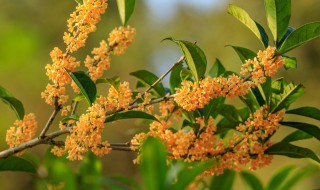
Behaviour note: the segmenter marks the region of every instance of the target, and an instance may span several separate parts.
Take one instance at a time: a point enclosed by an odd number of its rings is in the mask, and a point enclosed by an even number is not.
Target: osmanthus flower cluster
[[[35,135],[37,130],[37,122],[34,114],[32,113],[29,114],[24,116],[25,117],[21,120],[16,120],[14,124],[16,126],[8,128],[6,135],[6,141],[10,148],[17,146],[32,139]],[[19,152],[18,155],[23,153],[24,152]]]
[[[273,156],[264,154],[264,152],[272,143],[265,138],[274,132],[280,127],[279,123],[282,119],[284,115],[284,109],[273,114],[268,113],[268,109],[267,106],[263,106],[255,112],[242,124],[236,127],[236,131],[233,136],[227,139],[221,139],[217,133],[217,128],[214,123],[214,119],[210,117],[206,124],[203,117],[196,118],[196,123],[199,124],[199,132],[195,134],[194,130],[186,129],[180,129],[173,133],[171,121],[163,120],[159,122],[155,121],[150,124],[150,131],[146,133],[141,133],[136,135],[131,142],[133,150],[138,150],[140,145],[146,140],[148,136],[152,136],[158,138],[165,144],[168,154],[168,159],[181,159],[187,162],[202,161],[213,159],[217,161],[213,167],[205,171],[205,174],[221,174],[227,168],[240,171],[244,166],[249,165],[251,170],[255,170],[269,164]],[[139,157],[133,162],[140,163],[140,157]],[[165,117],[157,117],[161,119]]]
[[[257,56],[253,60],[249,59],[245,62],[242,66],[241,74],[244,76],[249,75],[252,80],[245,80],[237,75],[233,74],[227,77],[220,76],[215,78],[207,77],[199,82],[183,81],[181,88],[176,88],[176,94],[174,98],[175,102],[184,109],[189,111],[198,108],[203,108],[211,99],[219,97],[224,97],[231,98],[247,94],[250,88],[256,86],[265,82],[267,76],[273,76],[281,66],[285,63],[281,56],[276,56],[276,49],[273,47],[269,47],[263,51],[259,51]]]

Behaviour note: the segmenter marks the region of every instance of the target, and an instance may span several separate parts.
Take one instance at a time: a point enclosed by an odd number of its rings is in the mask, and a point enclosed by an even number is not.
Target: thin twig
[[[41,132],[39,136],[39,138],[43,138],[42,139],[44,138],[47,131],[48,131],[56,116],[60,110],[61,108],[58,104],[56,100],[55,104],[55,108],[53,112],[49,118],[45,126]]]
[[[142,94],[143,95],[148,92],[153,88],[160,82],[162,81],[164,77],[170,73],[174,68],[182,63],[185,57],[186,56],[181,56],[178,61],[173,64],[164,74],[157,79],[157,81],[156,81],[145,90]],[[130,105],[132,105],[137,102],[140,98],[137,98],[131,102]]]

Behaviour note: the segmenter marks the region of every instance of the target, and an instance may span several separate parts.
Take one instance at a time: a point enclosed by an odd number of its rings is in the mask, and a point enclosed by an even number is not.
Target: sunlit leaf
[[[274,113],[282,109],[286,109],[294,102],[300,97],[301,97],[304,92],[304,88],[301,84],[295,85],[292,83],[290,83],[283,88],[283,93],[279,94],[275,94],[275,93],[272,94],[270,110],[271,113]]]
[[[138,70],[140,71],[136,71],[129,74],[135,77],[139,79],[138,80],[146,86],[148,87],[150,86],[158,80],[158,77],[154,74],[146,70]],[[163,97],[165,94],[164,88],[161,82],[160,82],[154,86],[151,91],[155,96],[159,97]]]
[[[135,0],[117,0],[118,9],[121,20],[124,26],[125,24],[126,26],[126,24],[131,16],[134,10],[135,4]]]
[[[70,76],[80,90],[80,91],[85,97],[90,105],[92,105],[95,101],[97,93],[96,85],[95,84],[86,73],[82,71],[77,71],[79,72],[72,72],[70,73],[68,72]]]
[[[221,106],[220,104],[217,108],[218,113],[223,116],[227,119],[233,122],[237,122],[241,121],[241,118],[237,110],[233,105],[223,104]]]
[[[267,17],[268,25],[274,38],[275,42],[279,41],[286,32],[289,24],[289,22],[291,15],[291,0],[265,0],[265,6]]]
[[[264,47],[267,47],[268,45],[268,37],[262,26],[253,20],[246,11],[241,8],[234,5],[229,5],[228,9],[228,13],[235,17],[237,19],[250,29],[258,38],[260,40]]]
[[[36,169],[34,165],[28,161],[22,158],[14,156],[12,156],[5,158],[1,158],[0,161],[0,171],[19,171],[32,173],[36,173]]]
[[[279,123],[282,125],[283,125],[295,128],[305,132],[309,134],[310,135],[311,135],[319,140],[320,140],[320,128],[314,125],[306,123],[298,122],[287,122],[283,121]]]
[[[320,36],[320,22],[313,22],[304,25],[299,28],[298,28],[291,33],[285,40],[281,46],[279,50],[279,54],[282,54],[287,52],[307,42]]]
[[[187,41],[181,40],[176,40],[170,37],[163,40],[169,40],[174,42],[180,46],[181,50],[185,56],[186,62],[194,77],[197,82],[203,77],[206,71],[207,61],[204,52],[195,44]]]
[[[313,167],[307,166],[302,168],[298,171],[293,173],[295,174],[287,180],[285,182],[280,188],[281,189],[292,189],[293,186],[304,179],[305,178],[313,174],[319,170],[315,167]]]
[[[192,72],[189,70],[185,68],[182,68],[181,72],[180,73],[180,77],[182,81],[187,80],[191,80],[193,75],[192,76]]]
[[[154,116],[144,112],[140,111],[133,110],[129,110],[127,111],[119,112],[112,115],[106,118],[105,122],[110,122],[119,120],[128,119],[138,118],[151,120],[158,121]]]
[[[77,115],[69,115],[71,116],[64,117],[61,121],[62,123],[66,123],[70,120],[78,121],[79,120],[79,116]]]
[[[100,84],[103,83],[108,84],[112,86],[116,89],[118,89],[120,85],[120,78],[119,76],[115,76],[115,77],[103,79],[101,78],[102,79],[97,79],[96,82],[96,84]]]
[[[281,155],[290,157],[295,158],[310,158],[314,160],[319,163],[320,163],[320,160],[315,153],[311,150],[307,148],[301,147],[285,142],[279,142],[269,147],[265,152],[266,154],[277,155]]]
[[[282,59],[286,60],[285,61],[284,67],[287,71],[289,69],[293,69],[297,68],[297,59],[294,57],[283,56]]]

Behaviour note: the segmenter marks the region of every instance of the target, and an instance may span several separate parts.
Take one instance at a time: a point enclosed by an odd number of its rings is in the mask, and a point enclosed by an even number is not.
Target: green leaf
[[[180,75],[182,68],[182,64],[179,64],[179,65],[172,69],[170,76],[169,82],[171,93],[174,94],[175,92],[175,88],[179,88],[181,85],[182,80],[181,79]]]
[[[318,120],[320,120],[320,109],[319,109],[315,107],[311,107],[305,106],[306,107],[302,107],[286,111],[286,114],[294,114],[303,116],[312,118]]]
[[[83,0],[75,0],[78,4],[82,5],[83,4]]]
[[[10,157],[0,159],[0,171],[20,171],[25,172],[36,173],[36,169],[34,165],[30,162],[22,158],[14,156],[10,156]]]
[[[314,160],[319,163],[320,163],[320,160],[315,153],[311,150],[307,148],[296,146],[286,142],[279,142],[269,147],[265,152],[266,154],[275,155],[282,155],[294,158],[310,158]]]
[[[77,71],[79,72],[68,72],[73,81],[74,81],[80,90],[80,91],[85,97],[90,105],[92,105],[95,101],[97,93],[96,85],[95,84],[86,73],[82,71]]]
[[[285,137],[282,141],[285,142],[289,142],[301,140],[312,138],[313,136],[305,132],[300,130],[297,130],[293,132]]]
[[[73,99],[74,102],[79,102],[83,100],[84,98],[85,100],[85,96],[81,94],[77,94]]]
[[[214,78],[219,76],[223,74],[226,71],[224,66],[222,64],[219,59],[216,59],[215,62],[209,71],[209,73],[208,73],[210,77]]]
[[[66,123],[70,120],[79,121],[79,116],[77,115],[69,115],[71,116],[64,117],[61,121],[62,123]]]
[[[286,32],[283,37],[282,37],[280,41],[276,42],[276,46],[277,50],[279,49],[285,40],[285,39],[296,29],[292,27],[288,27]]]
[[[180,40],[176,40],[170,37],[163,40],[169,40],[174,42],[180,46],[181,50],[185,56],[186,62],[194,77],[197,82],[203,77],[206,71],[207,61],[204,53],[196,44],[186,41]]]
[[[255,88],[251,88],[251,90],[253,93],[260,106],[260,107],[266,104],[266,103],[265,99],[264,99],[262,94],[259,88],[260,87],[253,87]]]
[[[239,96],[240,100],[241,100],[247,105],[251,112],[252,113],[253,113],[258,109],[260,108],[259,102],[257,100],[255,96],[252,91],[252,89],[249,89],[248,93],[247,94],[243,96]]]
[[[283,56],[282,59],[286,60],[285,61],[284,67],[286,70],[291,69],[296,69],[297,67],[297,59],[294,57]]]
[[[138,70],[140,71],[136,71],[129,74],[137,78],[138,78],[139,81],[149,87],[150,86],[159,79],[158,78],[155,74],[154,74],[146,70]],[[163,97],[165,95],[165,91],[163,86],[160,82],[154,86],[151,91],[151,93],[155,95],[157,97]]]
[[[112,115],[106,118],[105,123],[119,120],[135,118],[139,118],[151,120],[158,121],[154,116],[141,111],[132,110],[128,110],[128,111],[119,112]]]
[[[110,177],[106,177],[102,178],[102,183],[107,189],[118,190],[140,190],[140,189],[136,182],[132,179],[128,177],[117,176],[114,176]]]
[[[267,17],[268,25],[274,38],[274,42],[278,42],[286,32],[289,24],[289,22],[291,15],[291,0],[265,0],[265,6]]]
[[[180,77],[182,81],[187,80],[191,80],[193,75],[192,76],[192,72],[188,69],[184,68],[183,67],[180,73]]]
[[[293,31],[285,40],[281,46],[279,50],[279,54],[283,54],[307,42],[320,36],[320,22],[318,21],[319,22],[314,22],[306,24]]]
[[[304,92],[304,88],[301,84],[295,85],[293,83],[289,83],[291,84],[286,85],[283,90],[283,93],[279,94],[275,94],[275,93],[272,94],[270,110],[271,113],[274,113],[280,110],[285,108],[286,109],[301,96]]]
[[[241,8],[234,5],[229,5],[228,9],[228,13],[235,17],[237,19],[250,29],[258,38],[262,43],[264,47],[267,47],[268,45],[268,37],[262,26],[253,20],[246,11]]]
[[[283,121],[279,123],[282,125],[283,125],[295,128],[305,132],[311,135],[319,140],[320,140],[320,128],[314,125],[306,123],[298,122],[285,122]]]
[[[24,114],[25,114],[24,108],[22,102],[17,99],[14,97],[13,97],[11,93],[1,86],[0,87],[0,98],[4,103],[8,104],[15,113],[18,119],[21,120],[24,118]]]
[[[246,48],[236,46],[228,45],[229,46],[233,48],[235,50],[239,57],[242,63],[245,63],[246,60],[251,59],[252,59],[258,55],[254,52]]]
[[[82,160],[79,171],[79,186],[82,188],[80,189],[100,190],[101,188],[100,180],[102,172],[102,167],[101,160],[91,152],[88,152],[88,153],[84,159]]]
[[[146,189],[159,190],[165,189],[165,185],[166,177],[168,169],[166,161],[166,151],[165,147],[159,140],[154,138],[155,137],[148,137],[146,141],[143,143],[141,151],[141,157],[142,161],[140,166],[143,182],[143,184],[145,184]]]
[[[240,174],[242,178],[245,182],[246,186],[246,190],[263,190],[263,186],[261,181],[253,174],[249,172],[243,171],[242,170]]]
[[[265,83],[264,83],[259,86],[262,90],[265,102],[267,102],[268,107],[270,104],[270,99],[272,92],[272,82],[271,77],[268,77],[267,75],[266,79]]]
[[[223,174],[216,176],[213,177],[210,187],[210,190],[220,190],[218,189],[225,190],[231,190],[235,179],[236,173],[234,170],[225,170]]]
[[[115,89],[119,89],[120,83],[120,77],[118,76],[113,77],[108,79],[98,79],[96,80],[96,84],[99,84],[104,83],[109,84],[115,88]]]
[[[273,190],[280,189],[280,187],[284,181],[288,176],[293,171],[295,167],[293,166],[288,166],[284,167],[276,173],[273,175],[268,184],[266,190]]]
[[[131,16],[134,10],[135,4],[135,0],[117,0],[118,9],[121,20],[124,26],[125,24],[126,26],[126,24]]]
[[[196,164],[192,164],[194,165],[190,167],[185,167],[179,172],[177,178],[177,182],[169,189],[176,190],[180,190],[184,189],[196,179],[196,177],[212,166],[214,162],[212,161],[204,161]]]
[[[242,121],[246,121],[250,115],[250,113],[251,113],[249,108],[247,107],[242,107],[244,108],[240,108],[239,107],[238,112],[240,116]]]
[[[236,108],[232,105],[226,104],[221,104],[223,105],[219,105],[217,108],[218,113],[223,116],[230,121],[235,122],[240,122],[241,120],[241,118]]]
[[[225,100],[225,98],[223,97],[216,97],[218,98],[214,98],[209,101],[209,103],[205,105],[204,110],[204,119],[206,124],[210,116],[214,118],[216,118],[219,113],[217,109],[220,105],[224,104]]]
[[[309,167],[308,166],[301,168],[299,171],[295,172],[293,176],[287,180],[285,182],[281,187],[280,189],[292,189],[292,187],[303,179],[309,176],[318,171],[318,169],[314,167]]]

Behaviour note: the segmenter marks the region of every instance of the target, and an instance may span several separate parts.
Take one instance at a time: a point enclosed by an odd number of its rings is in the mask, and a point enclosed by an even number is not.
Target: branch
[[[145,90],[142,94],[143,95],[151,90],[156,85],[163,80],[163,78],[167,75],[177,66],[182,63],[185,57],[186,56],[181,56],[178,61],[171,66],[172,67],[168,69],[163,75],[159,77],[157,81],[156,81]],[[134,99],[136,100],[132,100],[134,101],[129,104],[132,105],[138,101],[140,99],[138,98]]]
[[[45,126],[41,132],[39,136],[39,138],[43,138],[42,139],[44,138],[46,133],[50,127],[59,111],[60,111],[61,107],[60,105],[59,107],[57,100],[55,102],[55,108],[53,112],[47,122]]]

